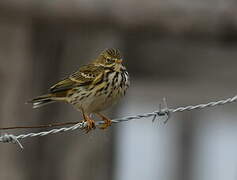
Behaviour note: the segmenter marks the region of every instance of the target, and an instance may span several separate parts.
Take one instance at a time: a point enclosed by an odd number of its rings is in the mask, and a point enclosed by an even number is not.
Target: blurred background
[[[126,0],[115,1],[107,0],[56,0],[52,1],[12,0],[0,0],[0,76],[1,84],[0,127],[12,126],[45,124],[55,122],[74,121],[81,120],[81,115],[70,106],[60,103],[33,110],[30,105],[25,105],[25,102],[35,96],[45,93],[50,86],[97,56],[100,51],[108,47],[118,48],[123,52],[124,60],[131,77],[131,86],[126,96],[107,113],[113,118],[150,112],[158,109],[163,97],[166,97],[169,107],[173,108],[183,105],[197,104],[227,98],[236,94],[237,38],[237,2],[233,0]],[[166,126],[160,120],[152,123],[151,119],[127,122],[117,124],[106,130],[97,130],[85,135],[81,130],[43,137],[28,138],[22,141],[25,148],[23,152],[14,144],[0,144],[0,180],[15,179],[19,180],[38,179],[50,180],[54,179],[121,180],[153,180],[157,179],[166,180],[220,180],[224,179],[233,180],[237,179],[237,119],[236,104],[232,104],[208,109],[173,114]],[[39,130],[0,131],[1,135],[6,132],[17,134],[32,132],[39,132]]]

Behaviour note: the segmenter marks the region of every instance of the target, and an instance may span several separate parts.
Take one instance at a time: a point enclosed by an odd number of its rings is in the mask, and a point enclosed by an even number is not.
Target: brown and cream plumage
[[[130,84],[128,72],[127,72],[125,67],[122,64],[122,59],[120,51],[117,49],[110,48],[105,50],[91,63],[87,65],[83,66],[77,71],[68,77],[60,81],[50,88],[50,93],[49,94],[37,97],[30,101],[33,105],[33,108],[37,108],[53,102],[62,101],[66,102],[71,104],[82,112],[84,119],[88,124],[88,131],[95,127],[94,124],[94,120],[91,119],[90,114],[94,113],[104,120],[105,124],[100,128],[106,128],[111,125],[111,120],[105,116],[100,113],[114,103],[121,97],[125,95],[126,91]]]

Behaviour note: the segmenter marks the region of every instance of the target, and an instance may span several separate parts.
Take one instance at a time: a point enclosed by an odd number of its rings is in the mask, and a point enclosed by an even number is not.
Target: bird
[[[49,88],[49,93],[44,95],[39,96],[27,102],[32,104],[33,108],[37,108],[56,102],[65,102],[70,104],[82,113],[83,118],[83,122],[87,122],[86,131],[87,133],[91,130],[95,128],[95,122],[92,118],[92,113],[98,117],[103,120],[103,124],[98,127],[101,129],[105,129],[109,127],[112,123],[111,119],[102,114],[101,111],[105,110],[111,106],[115,103],[122,97],[125,95],[127,90],[130,85],[130,80],[128,72],[123,64],[123,59],[121,53],[118,49],[114,48],[109,48],[102,51],[98,56],[98,57],[91,61],[89,64],[81,66],[78,70]]]

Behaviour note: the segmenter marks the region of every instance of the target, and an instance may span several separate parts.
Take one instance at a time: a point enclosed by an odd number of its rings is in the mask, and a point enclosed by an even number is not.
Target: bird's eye
[[[112,61],[110,58],[106,58],[106,62],[109,63]]]

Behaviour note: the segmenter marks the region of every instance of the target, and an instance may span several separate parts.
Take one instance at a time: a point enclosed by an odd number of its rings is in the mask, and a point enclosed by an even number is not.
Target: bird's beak
[[[121,64],[123,60],[122,59],[118,59],[115,61],[117,64]]]

